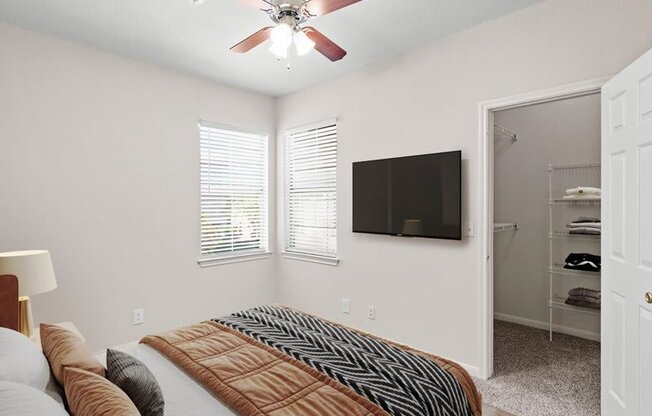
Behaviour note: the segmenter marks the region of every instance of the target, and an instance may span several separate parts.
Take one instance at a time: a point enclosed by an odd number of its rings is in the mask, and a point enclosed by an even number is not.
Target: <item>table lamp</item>
[[[0,253],[0,275],[7,274],[17,276],[19,289],[19,328],[20,332],[31,338],[33,331],[33,323],[32,318],[31,305],[29,296],[35,295],[47,292],[55,289],[57,285],[55,276],[49,251],[43,250],[31,250],[27,251],[19,251]]]

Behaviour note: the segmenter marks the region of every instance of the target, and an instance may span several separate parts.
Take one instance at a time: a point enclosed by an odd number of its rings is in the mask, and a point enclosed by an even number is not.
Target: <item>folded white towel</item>
[[[590,228],[601,229],[601,223],[569,223],[571,224],[567,224],[567,227],[571,229],[576,228]]]
[[[586,194],[577,194],[573,195],[567,195],[563,196],[563,199],[569,199],[574,200],[572,199],[583,200],[599,200],[601,199],[601,195]]]
[[[566,194],[569,195],[601,195],[601,190],[600,188],[592,187],[584,187],[580,186],[580,187],[568,189],[566,190]]]

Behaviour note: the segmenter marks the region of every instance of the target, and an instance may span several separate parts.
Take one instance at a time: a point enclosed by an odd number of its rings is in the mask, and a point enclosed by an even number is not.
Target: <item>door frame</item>
[[[479,311],[480,343],[480,356],[479,377],[486,380],[493,374],[494,308],[493,226],[494,220],[493,214],[494,182],[494,142],[493,125],[494,113],[498,111],[589,95],[601,92],[602,86],[613,77],[608,76],[560,86],[548,89],[481,102],[479,106],[479,142],[480,155],[479,160],[480,206],[478,234],[481,244],[478,261],[481,281],[479,288],[480,307]]]

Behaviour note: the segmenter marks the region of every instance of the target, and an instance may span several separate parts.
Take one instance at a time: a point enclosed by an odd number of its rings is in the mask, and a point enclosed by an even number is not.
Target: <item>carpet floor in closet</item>
[[[496,320],[494,326],[494,376],[488,380],[475,380],[485,403],[518,416],[600,416],[600,343],[562,334],[555,333],[553,342],[548,341],[548,331]]]

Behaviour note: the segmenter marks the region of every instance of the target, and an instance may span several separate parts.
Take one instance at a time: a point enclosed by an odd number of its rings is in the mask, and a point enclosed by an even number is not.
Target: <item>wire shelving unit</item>
[[[549,279],[549,300],[547,304],[549,311],[549,340],[553,341],[554,311],[574,313],[582,313],[599,317],[601,310],[565,304],[566,299],[555,292],[557,282],[561,279],[569,279],[580,282],[581,286],[591,286],[595,289],[599,289],[600,283],[600,273],[594,272],[565,269],[559,257],[560,253],[567,254],[566,250],[582,248],[586,251],[600,254],[601,235],[583,234],[572,234],[566,230],[566,224],[572,221],[579,216],[585,216],[600,218],[601,201],[599,197],[574,199],[564,198],[566,189],[582,186],[600,187],[600,163],[575,163],[577,164],[548,165],[549,181],[549,265],[548,269]]]

